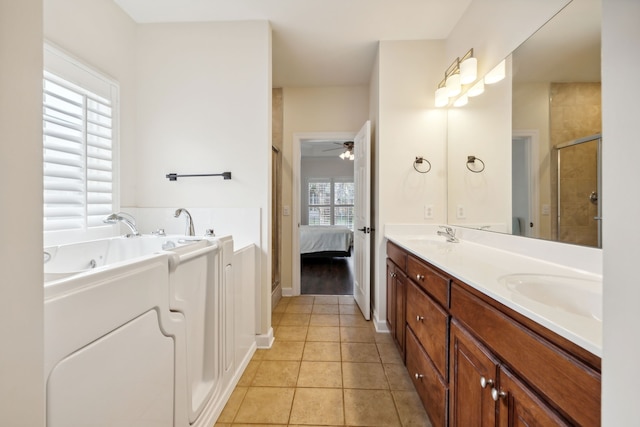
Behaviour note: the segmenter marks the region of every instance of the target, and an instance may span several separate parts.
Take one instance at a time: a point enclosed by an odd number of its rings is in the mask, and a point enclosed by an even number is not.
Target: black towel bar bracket
[[[177,181],[177,178],[188,177],[199,177],[218,176],[222,176],[224,180],[230,180],[231,178],[231,172],[222,172],[224,173],[216,174],[185,174],[181,175],[174,173],[170,173],[166,175],[166,179],[167,178],[171,181]]]

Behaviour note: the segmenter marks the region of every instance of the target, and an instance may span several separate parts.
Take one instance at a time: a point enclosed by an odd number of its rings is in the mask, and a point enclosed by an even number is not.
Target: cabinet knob
[[[491,393],[492,399],[497,402],[499,399],[504,398],[507,396],[507,393],[503,391],[500,391],[496,388],[492,388]]]
[[[419,322],[424,320],[424,317],[422,316],[417,315],[416,317],[416,321],[418,321]]]
[[[398,275],[394,272],[390,272],[392,273],[389,273],[390,277],[394,278]]]
[[[480,384],[483,389],[487,387],[487,386],[491,386],[495,383],[494,382],[492,379],[488,379],[483,376],[481,376],[480,380]]]
[[[418,274],[416,276],[417,281],[418,280],[424,280],[424,275]]]
[[[423,378],[424,376],[423,374],[415,373],[415,379],[418,380]]]

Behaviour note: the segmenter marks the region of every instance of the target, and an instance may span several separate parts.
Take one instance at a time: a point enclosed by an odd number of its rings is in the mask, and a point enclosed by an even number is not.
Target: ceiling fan
[[[354,142],[352,141],[346,141],[342,143],[338,142],[334,142],[334,144],[338,144],[342,146],[333,148],[323,150],[324,152],[338,150],[345,150],[338,156],[342,159],[345,159],[354,160],[354,156],[353,152],[354,146]]]

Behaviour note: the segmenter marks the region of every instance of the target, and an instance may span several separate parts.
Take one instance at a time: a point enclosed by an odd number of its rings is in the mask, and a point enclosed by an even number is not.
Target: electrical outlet
[[[458,205],[456,211],[456,215],[457,219],[463,219],[466,217],[464,205]]]
[[[433,215],[434,215],[433,211],[434,209],[432,204],[428,204],[424,206],[424,218],[427,219],[433,219]]]
[[[283,216],[289,216],[290,214],[290,207],[288,205],[284,205],[283,208]]]
[[[542,207],[542,215],[550,215],[550,205],[548,204],[543,204]]]

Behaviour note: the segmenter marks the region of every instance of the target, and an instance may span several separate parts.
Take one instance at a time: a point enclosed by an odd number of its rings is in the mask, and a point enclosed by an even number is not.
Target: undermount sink
[[[499,281],[515,294],[514,296],[518,295],[548,306],[570,313],[602,321],[602,289],[601,282],[594,280],[555,275],[527,274],[513,274],[500,277]]]

